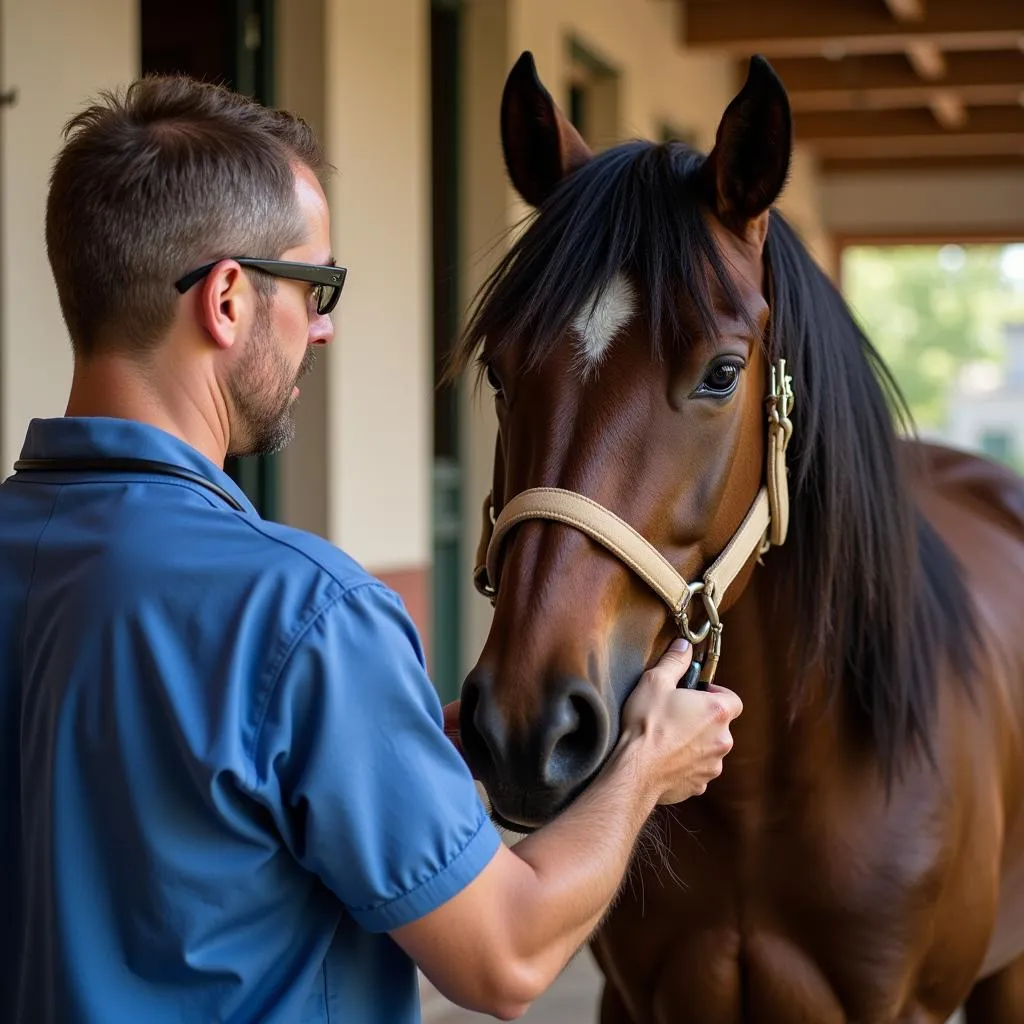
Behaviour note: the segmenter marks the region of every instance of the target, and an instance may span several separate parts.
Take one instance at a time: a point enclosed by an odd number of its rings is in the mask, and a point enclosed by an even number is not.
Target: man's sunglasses
[[[334,309],[340,297],[347,273],[346,268],[335,266],[242,257],[229,257],[241,265],[262,271],[276,277],[311,283],[315,285],[316,310],[318,315],[327,315]],[[175,283],[176,289],[183,294],[212,270],[222,259],[211,262],[190,272]]]

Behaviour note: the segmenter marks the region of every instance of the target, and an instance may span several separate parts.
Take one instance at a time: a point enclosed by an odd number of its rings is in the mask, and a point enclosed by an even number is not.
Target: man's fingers
[[[733,691],[715,684],[710,684],[707,692],[715,694],[718,699],[728,714],[730,720],[736,718],[742,713],[743,707],[742,701],[737,694]]]
[[[683,638],[676,638],[650,671],[654,678],[665,685],[675,687],[683,676],[691,664],[693,653],[690,644]]]

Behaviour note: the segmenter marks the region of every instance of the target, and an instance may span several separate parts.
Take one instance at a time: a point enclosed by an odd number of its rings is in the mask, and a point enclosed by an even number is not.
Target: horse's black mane
[[[772,293],[767,345],[770,358],[785,356],[795,389],[794,436],[788,455],[791,498],[789,540],[778,556],[792,560],[790,601],[805,632],[797,638],[795,668],[823,666],[831,686],[872,741],[889,779],[912,748],[930,752],[928,737],[945,659],[962,680],[969,680],[974,625],[967,591],[953,556],[916,507],[911,497],[906,448],[897,430],[910,419],[898,388],[838,292],[779,213],[772,211],[765,256]],[[619,271],[626,273],[640,293],[655,356],[666,346],[691,344],[696,333],[714,335],[717,301],[741,308],[702,210],[703,192],[697,177],[704,156],[683,145],[634,141],[612,148],[588,161],[554,191],[484,284],[453,363],[454,370],[466,367],[486,340],[488,357],[522,339],[530,362],[537,365],[565,333],[584,300],[601,292]]]

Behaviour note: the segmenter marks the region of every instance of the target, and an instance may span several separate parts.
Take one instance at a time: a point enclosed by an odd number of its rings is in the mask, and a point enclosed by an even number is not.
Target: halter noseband
[[[766,479],[738,530],[699,582],[688,583],[658,550],[630,525],[600,504],[576,492],[554,487],[530,488],[511,498],[494,521],[491,494],[483,505],[483,525],[473,582],[480,593],[496,603],[503,540],[512,528],[527,519],[548,519],[578,529],[615,555],[636,574],[668,605],[680,634],[696,646],[710,637],[708,654],[699,679],[706,685],[713,681],[720,656],[723,625],[717,611],[727,591],[754,553],[762,554],[772,546],[783,545],[788,531],[789,505],[786,454],[793,430],[790,418],[794,401],[791,377],[787,375],[784,358],[771,367],[769,391],[766,401],[768,425]],[[687,611],[695,594],[700,596],[708,619],[696,633],[690,628]]]

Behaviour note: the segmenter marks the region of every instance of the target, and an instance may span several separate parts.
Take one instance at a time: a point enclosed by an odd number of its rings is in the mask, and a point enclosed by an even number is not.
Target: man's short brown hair
[[[299,117],[263,106],[225,88],[180,76],[149,76],[135,81],[123,92],[107,91],[65,125],[65,143],[52,172],[46,212],[46,243],[60,303],[76,354],[91,355],[111,336],[140,353],[153,348],[170,326],[178,296],[173,282],[204,262],[234,256],[273,258],[302,241],[305,231],[295,198],[293,161],[307,164],[319,177],[327,171],[324,153],[312,130]],[[253,283],[265,295],[274,290],[271,278],[253,273]]]

